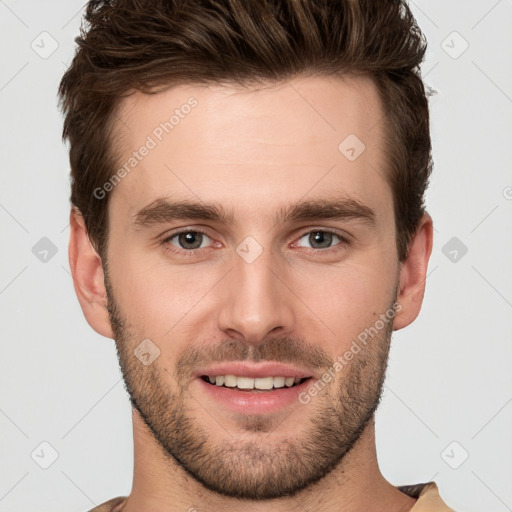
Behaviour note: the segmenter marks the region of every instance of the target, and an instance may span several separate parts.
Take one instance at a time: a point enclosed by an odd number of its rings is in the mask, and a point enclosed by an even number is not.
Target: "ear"
[[[424,295],[427,268],[432,249],[433,241],[433,224],[432,219],[428,213],[424,213],[417,230],[411,239],[407,257],[401,264],[399,276],[399,289],[397,301],[401,306],[396,315],[394,321],[394,330],[398,330],[412,323],[417,317],[420,311]]]
[[[107,300],[102,263],[101,259],[90,242],[84,220],[79,210],[73,207],[70,216],[70,237],[68,255],[75,291],[85,317],[89,325],[98,333],[108,338],[114,338],[107,309]]]

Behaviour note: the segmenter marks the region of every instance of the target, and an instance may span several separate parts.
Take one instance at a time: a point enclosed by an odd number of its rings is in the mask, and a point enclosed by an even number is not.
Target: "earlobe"
[[[113,338],[111,326],[107,309],[107,300],[102,263],[101,259],[89,240],[84,220],[79,211],[73,206],[70,216],[70,235],[68,257],[75,291],[85,317],[90,326],[98,333],[108,338]]]
[[[427,268],[433,245],[433,224],[432,219],[428,213],[425,213],[422,218],[418,227],[410,242],[408,254],[406,258],[402,263],[399,275],[399,288],[397,297],[397,301],[401,306],[400,311],[396,314],[394,322],[394,330],[398,330],[410,324],[416,319],[419,314],[424,296]]]

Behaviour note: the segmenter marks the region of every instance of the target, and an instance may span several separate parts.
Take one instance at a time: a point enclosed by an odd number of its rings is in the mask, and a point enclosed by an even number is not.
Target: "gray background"
[[[430,44],[423,72],[427,84],[439,92],[431,100],[434,171],[426,205],[434,219],[435,237],[422,313],[411,326],[394,334],[384,398],[377,414],[377,449],[383,475],[395,485],[435,480],[445,501],[458,511],[512,511],[512,273],[511,269],[512,227],[512,122],[512,0],[481,0],[477,1],[417,0],[410,4]],[[128,494],[131,488],[133,456],[130,407],[116,359],[114,342],[95,333],[84,319],[72,285],[67,256],[69,207],[69,168],[66,148],[61,142],[62,118],[56,107],[56,91],[61,77],[71,60],[82,13],[82,1],[0,1],[0,48],[1,159],[0,220],[2,239],[0,274],[1,349],[0,372],[0,511],[81,512],[115,496]]]

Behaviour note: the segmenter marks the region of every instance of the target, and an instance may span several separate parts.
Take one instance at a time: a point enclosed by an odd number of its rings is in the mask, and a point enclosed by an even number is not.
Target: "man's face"
[[[110,198],[107,291],[120,363],[133,406],[172,463],[177,463],[208,489],[237,498],[264,499],[293,494],[332,471],[354,445],[372,417],[379,400],[386,366],[398,280],[392,193],[385,179],[381,109],[375,85],[367,79],[301,78],[275,86],[249,90],[217,86],[180,86],[156,95],[135,94],[123,100],[116,125],[120,138],[121,167],[137,150],[141,159],[114,189]],[[282,377],[308,380],[295,386],[269,390],[243,390],[209,383],[207,376],[256,376],[256,385],[282,385]],[[188,210],[183,217],[171,215],[163,201],[215,205],[227,218],[201,215]],[[310,207],[340,201],[339,217],[330,215],[337,208],[291,210],[307,201]],[[161,127],[178,108],[173,129]],[[253,384],[250,378],[236,381],[240,386]],[[182,108],[192,96],[194,108]],[[286,365],[272,368],[264,362]],[[389,320],[378,322],[387,311]],[[352,348],[353,358],[344,355]]]

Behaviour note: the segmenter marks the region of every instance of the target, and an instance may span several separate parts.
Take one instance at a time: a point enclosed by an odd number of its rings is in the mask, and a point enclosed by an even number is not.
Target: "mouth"
[[[213,407],[212,414],[220,413],[219,406],[223,410],[229,410],[244,415],[251,414],[262,415],[278,413],[286,408],[295,407],[303,407],[300,397],[315,380],[314,377],[296,377],[272,376],[252,378],[231,374],[210,376],[203,374],[196,379],[200,393],[204,393],[206,400],[205,404],[209,404]],[[285,384],[288,378],[288,386]],[[258,389],[262,387],[267,389]]]
[[[319,378],[312,369],[275,361],[257,362],[236,362],[224,361],[197,368],[194,375],[195,386],[200,394],[206,398],[204,404],[212,408],[212,414],[217,414],[222,410],[229,410],[243,415],[250,414],[264,415],[269,414],[277,414],[287,408],[301,407],[300,395],[316,382]]]
[[[200,378],[209,385],[222,388],[228,388],[239,391],[258,393],[266,393],[285,388],[294,388],[313,378],[311,377],[295,377],[271,376],[255,378],[228,374],[226,375],[202,375]]]

